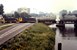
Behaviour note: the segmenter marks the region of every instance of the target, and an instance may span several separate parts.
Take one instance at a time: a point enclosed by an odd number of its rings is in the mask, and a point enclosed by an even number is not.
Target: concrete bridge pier
[[[74,23],[74,27],[77,28],[77,20],[75,20]]]
[[[75,35],[77,38],[77,20],[75,20],[74,23],[74,29]]]
[[[65,23],[63,21],[59,21],[56,26],[57,27],[61,28],[65,28]]]

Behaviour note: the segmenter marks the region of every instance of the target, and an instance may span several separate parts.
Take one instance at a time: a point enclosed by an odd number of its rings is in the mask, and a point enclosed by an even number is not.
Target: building
[[[23,8],[18,8],[18,12],[20,13],[25,12],[29,14],[30,14],[30,8],[21,7]]]

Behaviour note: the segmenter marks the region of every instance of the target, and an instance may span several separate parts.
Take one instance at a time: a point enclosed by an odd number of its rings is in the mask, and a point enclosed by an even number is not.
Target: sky
[[[55,13],[59,13],[59,11],[63,10],[63,9],[71,11],[76,10],[77,10],[77,0],[0,0],[0,4],[3,4],[4,5],[4,9],[5,13],[10,13],[8,12],[16,11],[18,8],[23,7],[30,8],[31,9],[31,13],[45,12],[50,13],[50,12]]]

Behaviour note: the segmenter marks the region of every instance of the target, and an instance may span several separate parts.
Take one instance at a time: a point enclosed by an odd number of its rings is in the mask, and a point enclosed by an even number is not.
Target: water
[[[61,49],[62,50],[77,50],[77,28],[74,28],[74,24],[67,24],[66,23],[65,28],[61,28],[53,27],[51,24],[52,27],[50,28],[56,28],[56,32],[55,43],[55,50],[58,50],[58,44],[61,43],[62,44]]]

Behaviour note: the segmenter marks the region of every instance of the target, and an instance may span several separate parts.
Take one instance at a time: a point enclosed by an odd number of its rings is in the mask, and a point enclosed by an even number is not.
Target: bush
[[[9,47],[3,47],[0,49],[5,50],[53,50],[54,49],[55,39],[55,34],[52,29],[47,26],[43,24],[39,23],[40,24],[36,24],[31,27],[28,29],[27,29],[24,31],[19,35],[14,38],[15,39],[7,43],[9,44],[5,45]]]

